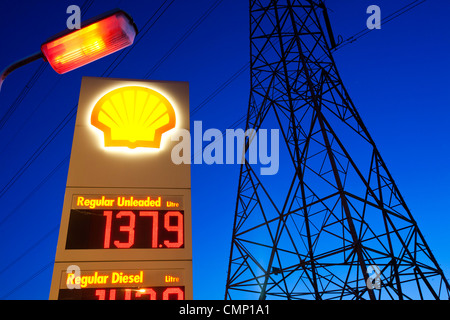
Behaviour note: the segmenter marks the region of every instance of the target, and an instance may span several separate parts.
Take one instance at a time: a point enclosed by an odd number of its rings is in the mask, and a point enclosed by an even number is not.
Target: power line
[[[199,27],[202,23],[218,6],[223,0],[217,0],[187,31],[179,39],[172,47],[146,74],[144,78],[148,79],[162,64],[188,37]]]
[[[135,41],[134,45],[124,54],[125,50],[120,52],[120,53],[112,63],[105,71],[102,75],[102,77],[106,75],[106,74],[110,75],[125,58],[137,45],[140,41],[155,24],[173,3],[176,0],[172,0],[163,10],[147,29],[145,29],[148,24],[150,23],[153,18],[164,6],[168,1],[169,0],[165,0],[161,5],[149,19],[148,19],[143,28],[146,30],[138,34],[138,38]],[[120,61],[114,67],[111,71],[107,72],[109,69],[120,57]]]
[[[191,27],[177,42],[155,66],[147,73],[146,78],[152,74],[181,44],[211,13],[223,0],[217,0]],[[232,82],[249,67],[249,63],[240,69],[220,87],[207,98],[192,112],[195,113],[204,107],[204,106]],[[389,22],[425,2],[427,0],[416,0],[406,6],[387,16],[385,23]],[[334,49],[337,50],[349,43],[352,43],[372,30],[367,29],[359,32],[346,40]],[[174,1],[173,0],[164,10],[150,27],[150,29]],[[119,62],[108,74],[110,74],[123,60],[130,51],[128,51]],[[157,13],[167,1],[167,0],[157,9]],[[0,192],[0,199],[3,194],[4,187]],[[154,13],[146,24],[154,17]],[[108,67],[103,75],[104,75],[110,67]],[[112,64],[118,59],[116,58]],[[148,28],[145,33],[149,30]]]
[[[51,262],[45,265],[40,269],[28,278],[23,281],[17,286],[1,297],[0,298],[0,299],[4,299],[12,294],[38,276],[52,266],[53,266],[54,262],[55,261],[51,261]]]
[[[185,40],[203,21],[213,10],[209,10],[196,22],[200,22],[199,24],[195,24],[179,40],[159,62],[147,73],[146,78],[150,76]],[[248,69],[249,65],[247,64],[240,69],[230,78],[224,83],[220,86],[198,106],[193,110],[193,114],[197,112],[201,109],[223,90],[231,83],[241,74],[247,69]],[[415,7],[426,1],[427,0],[417,0],[392,14],[388,16],[386,21],[382,20],[385,23],[389,22],[398,17],[411,10]],[[336,50],[348,44],[347,42],[352,43],[354,42],[371,31],[364,30],[364,32],[361,31],[343,42],[334,50]],[[11,291],[3,297],[9,296],[9,295],[44,271],[47,268],[53,264],[53,261],[46,266],[30,277],[29,280],[26,280],[15,289]],[[54,138],[62,129],[67,124],[66,122],[61,129],[57,131],[53,138],[52,137],[48,143],[44,143],[45,147],[40,151],[40,147],[35,153],[39,153],[33,159],[27,167],[25,163],[26,169],[37,158]],[[234,129],[235,128],[246,119],[246,114],[240,118],[231,125]],[[129,52],[129,50],[125,55],[113,69],[108,73],[110,74],[122,62],[125,57]],[[4,195],[5,189],[4,187],[0,193],[0,198]],[[223,0],[218,0],[211,8],[215,9],[215,5]],[[16,261],[28,253],[27,252],[15,260]],[[209,144],[202,149],[204,150],[211,144]],[[118,57],[112,62],[114,63],[119,57]],[[105,74],[112,64],[108,68],[104,73]],[[19,178],[23,173],[21,171]],[[48,141],[50,136],[45,140]],[[174,0],[168,5],[170,6]],[[163,13],[167,10],[167,6]],[[70,115],[73,110],[67,115]],[[32,250],[29,247],[28,251]],[[224,130],[222,136],[222,138],[224,134]],[[167,2],[166,0],[163,5]],[[414,4],[411,8],[410,6]],[[72,115],[70,118],[74,117]],[[158,18],[160,18],[162,14]],[[60,127],[59,125],[57,129]],[[5,270],[5,268],[1,271]]]
[[[428,0],[416,0],[390,14],[383,19],[381,19],[381,24],[386,24],[393,20],[410,11],[421,4],[422,4]],[[362,37],[375,30],[371,29],[365,28],[338,44],[332,51],[335,51],[349,44],[353,43]]]
[[[58,230],[59,225],[55,225],[52,229],[37,241],[18,257],[1,270],[0,271],[0,275],[21,259],[28,254],[35,248],[52,234]],[[2,297],[3,299],[10,295],[26,284],[44,271],[51,265],[55,262],[51,261],[41,269],[25,281],[20,284],[12,290]],[[246,115],[244,115],[228,127],[235,129],[238,125],[246,120]],[[52,171],[55,172],[62,164],[67,161],[69,157],[67,157]],[[202,152],[209,146],[214,142],[212,142],[205,146],[202,150]],[[226,129],[222,133],[221,138],[225,135]],[[38,189],[45,183],[41,182],[40,186],[36,189]],[[45,180],[47,180],[48,176]],[[28,199],[23,201],[29,200]]]
[[[205,20],[220,3],[223,0],[218,0],[202,15],[165,55],[163,59],[154,66],[152,70],[156,70],[161,63],[171,54],[172,54],[179,45],[186,40],[189,35]],[[245,71],[249,68],[249,62],[236,72],[220,86],[199,105],[193,110],[192,114],[194,114],[200,110],[216,96],[227,87]],[[2,190],[0,190],[0,199],[4,194],[17,180],[31,164],[36,159],[60,131],[59,129],[55,136],[50,135],[46,140],[49,143],[44,143],[33,155],[31,159],[20,169],[18,175],[14,176]],[[153,26],[166,11],[174,1],[173,0],[161,13],[151,26],[146,30],[144,34]],[[403,9],[412,5],[410,3],[409,5],[399,10],[388,16],[389,21],[398,16],[391,18],[395,14],[399,12],[404,13]],[[110,74],[123,60],[130,51],[128,51],[114,68],[107,74]],[[167,0],[158,8],[157,13],[166,4]],[[155,15],[155,12],[150,18],[145,25],[147,25]],[[103,74],[104,75],[111,65],[115,63],[117,57]],[[76,110],[77,106],[75,106],[69,114]],[[70,119],[75,115],[71,114]],[[422,0],[419,4],[425,1],[427,0]],[[409,8],[408,11],[412,9],[413,8]],[[238,120],[239,122],[242,118]]]
[[[0,198],[3,196],[31,165],[37,158],[71,120],[76,115],[77,105],[69,111],[69,112],[52,133],[46,138],[44,142],[33,154],[21,169],[20,169],[0,192]],[[41,182],[22,202],[16,209],[22,205],[39,189],[47,182],[50,178],[70,157],[70,155],[65,158],[53,169],[51,173],[44,178]],[[55,227],[12,262],[2,269],[1,273],[8,269],[15,263],[29,253],[34,248],[52,233],[55,231]],[[10,295],[40,274],[53,264],[55,262],[52,261],[19,285],[2,297],[4,298]],[[140,39],[146,34],[166,11],[175,0],[172,0],[168,6],[162,11],[156,19],[146,30],[143,34]],[[0,226],[2,224],[13,215],[16,210],[14,210],[0,222]],[[131,50],[129,50],[112,70],[107,73],[110,74],[123,60]],[[117,57],[109,66],[104,73],[114,64],[117,59]],[[147,21],[146,26],[155,15],[152,15]],[[157,12],[163,7],[161,5]],[[163,5],[168,1],[166,0]]]
[[[73,117],[77,113],[73,114],[77,107],[76,105],[66,117],[67,121],[63,121],[53,132],[58,132],[55,134],[51,134],[38,149],[24,166],[19,170],[19,174],[14,177],[10,181],[0,192],[0,199],[10,187],[11,187],[24,172],[29,167],[48,145]],[[165,56],[166,58],[176,50],[181,43],[185,41],[190,34],[201,24],[222,1],[223,0],[218,0],[206,12],[202,15],[176,44],[172,48]],[[208,103],[216,95],[232,82],[232,79],[240,75],[249,66],[246,66],[241,69],[220,87],[200,105],[197,111]],[[50,177],[55,173],[70,156],[68,156],[47,176],[40,183],[27,197],[19,206],[20,206],[26,201],[44,184],[48,181]],[[160,18],[174,1],[172,0],[170,4],[165,8],[139,39],[140,40]],[[112,73],[117,66],[121,63],[130,51],[130,49],[121,59],[115,67],[107,73]],[[19,259],[32,250],[30,249],[13,262],[3,269],[4,270],[8,268]],[[0,222],[0,225],[4,223],[6,219],[10,218],[16,210],[14,210]],[[118,57],[117,57],[102,75],[105,75],[112,65],[117,61]],[[167,1],[167,0],[158,8],[157,12],[162,8]],[[151,19],[155,16],[156,13],[150,17],[150,18],[145,25],[147,25]],[[159,65],[166,59],[161,59]],[[245,120],[244,116],[240,121]]]
[[[66,121],[61,129],[57,130],[55,135],[51,135],[45,140],[49,142],[42,145],[19,171],[18,176],[13,177],[8,183],[0,192],[0,199],[4,194],[15,182],[31,164],[42,152],[67,123]],[[193,110],[193,114],[197,112],[201,109],[217,95],[236,79],[241,74],[249,67],[248,63],[234,74],[224,83],[220,86],[198,106]],[[201,23],[218,5],[223,0],[218,0],[194,24],[183,37],[182,36],[175,45],[165,56],[168,57]],[[416,6],[426,1],[427,0],[418,0],[400,9],[388,16],[388,22],[410,10]],[[155,22],[156,22],[173,2],[173,0],[157,18]],[[71,113],[70,120],[73,116],[72,112],[76,109],[76,105],[66,117],[67,118]],[[166,0],[157,11],[157,13],[167,1]],[[156,70],[158,64],[151,70]],[[145,25],[155,16],[154,14]],[[411,7],[414,3],[420,2],[419,3]],[[354,38],[354,36],[349,38],[349,39]],[[242,121],[242,118],[237,121]],[[406,11],[403,9],[408,8]],[[153,23],[150,28],[155,24]],[[110,74],[114,69],[109,72]],[[109,66],[106,70],[110,68]]]
[[[0,269],[0,274],[4,273],[7,270],[13,265],[15,264],[28,254],[35,248],[45,240],[51,235],[55,232],[59,230],[59,225],[56,225],[48,232],[31,246],[27,249],[19,256],[11,262],[5,267],[1,270]]]
[[[30,166],[45,149],[55,138],[76,114],[77,106],[79,105],[75,105],[69,112],[66,116],[53,131],[44,141],[41,145],[32,155],[28,160],[10,180],[0,191],[0,199],[11,187]],[[165,13],[167,9],[175,0],[172,0],[170,4],[160,13],[155,22]],[[148,24],[155,15],[152,15],[147,21],[146,25]],[[149,27],[144,34],[148,32],[148,31],[154,24],[153,22]],[[107,71],[115,61],[106,69]],[[161,10],[161,6],[157,11]],[[168,1],[166,0],[163,5]],[[120,64],[123,59],[118,63]],[[109,72],[110,74],[114,69]],[[127,54],[130,52],[128,50]]]
[[[194,109],[193,108],[192,114],[194,114],[204,107],[208,103],[235,80],[245,71],[250,67],[250,63],[247,63],[236,72],[220,86],[209,96],[199,105]],[[382,22],[387,23],[411,10],[421,4],[427,0],[416,0],[409,4],[388,15]],[[334,50],[335,51],[348,44],[356,41],[363,36],[374,30],[364,29],[350,37],[337,46]]]
[[[205,99],[195,108],[193,109],[192,114],[193,115],[199,111],[201,109],[213,99],[222,91],[227,87],[235,80],[245,71],[249,68],[250,64],[248,63],[242,67],[223,83],[212,93]]]
[[[77,105],[75,105],[66,116],[63,120],[53,132],[46,138],[44,142],[32,155],[28,160],[8,182],[0,191],[0,198],[4,196],[5,194],[15,183],[31,165],[40,155],[62,130],[72,119],[76,115]],[[165,58],[159,61],[152,70],[156,70],[167,57],[175,51],[181,43],[185,41],[188,37],[212,12],[223,0],[217,0],[191,27],[164,56]],[[167,9],[174,1],[172,1],[159,15],[155,22],[165,13]],[[154,16],[153,14],[149,20],[151,20]],[[148,28],[150,29],[154,24],[154,23]],[[108,73],[109,75],[115,68]],[[107,69],[108,70],[110,68],[111,64]],[[128,51],[125,56],[130,52]],[[123,58],[119,63],[123,61]],[[163,5],[167,2],[165,1]],[[159,11],[162,6],[160,6]]]
[[[76,104],[69,112],[63,120],[59,124],[55,130],[49,135],[39,147],[31,156],[27,161],[16,173],[0,191],[0,198],[2,198],[5,194],[17,181],[31,165],[42,153],[48,146],[75,116],[77,110],[78,104]],[[155,22],[165,13],[167,9],[175,0],[172,0],[170,4],[160,13]],[[148,20],[146,24],[154,17],[153,14]],[[154,24],[154,23],[148,27],[147,32]],[[115,61],[113,61],[107,69],[108,70]],[[107,73],[109,75],[114,69]],[[122,59],[119,64],[124,60]],[[159,11],[161,7],[157,10]],[[128,50],[127,54],[130,52]]]
[[[41,63],[30,79],[11,105],[9,107],[5,113],[0,120],[0,131],[4,127],[7,122],[31,90],[37,81],[46,69],[49,63],[46,62],[41,62]],[[93,0],[86,0],[81,7],[81,14],[85,14],[95,1]]]
[[[4,127],[6,123],[22,102],[30,91],[36,82],[45,70],[47,66],[47,62],[41,62],[40,66],[37,69],[25,86],[21,91],[14,101],[7,110],[0,120],[0,131]]]
[[[49,179],[70,159],[70,155],[68,156],[67,156],[39,183],[24,199],[0,221],[0,227],[10,218],[16,213],[19,211],[20,207],[32,197]]]
[[[77,109],[77,105],[75,105],[66,116],[52,132],[44,141],[32,155],[27,161],[16,173],[0,191],[0,198],[2,198],[5,194],[17,181],[25,172],[31,165],[43,152],[56,137],[67,125],[72,119],[76,114]]]
[[[0,198],[2,197],[29,167],[70,121],[76,113],[77,105],[75,105],[52,133],[47,138],[41,146],[34,152],[32,156],[0,192]],[[53,169],[51,173],[44,178],[41,182],[22,202],[19,207],[26,201],[41,187],[46,183],[49,179],[70,157],[69,155],[59,163],[57,167]],[[10,295],[40,274],[53,265],[54,261],[53,260],[41,269],[3,296],[2,299]],[[57,227],[55,227],[17,258],[6,266],[0,273],[6,270],[19,260],[29,253],[34,248],[57,229]],[[170,4],[161,12],[157,18],[144,33],[144,36],[166,11],[175,0],[172,0]],[[107,74],[110,74],[123,60],[131,50],[129,50],[112,70]],[[0,225],[13,214],[11,213],[1,221]],[[114,64],[117,59],[116,58],[103,74]],[[152,15],[147,21],[146,26],[155,15]],[[161,10],[161,6],[157,11]],[[163,5],[168,1],[166,0]]]
[[[128,51],[127,50],[125,55],[121,55],[125,52],[125,50],[121,51],[114,60],[103,73],[102,77],[106,75],[109,76],[132,50],[136,47],[137,44],[159,19],[172,4],[176,0],[172,0],[169,5],[165,7],[165,8],[151,25],[145,29],[148,24],[150,23],[153,18],[168,1],[169,0],[165,0],[164,2],[150,18],[148,19],[143,28],[143,32],[140,32],[137,37],[133,46],[132,45]],[[54,85],[48,92],[45,98],[41,102],[33,111],[27,119],[28,120],[24,121],[21,128],[27,123],[29,119],[31,119],[33,114],[37,111],[42,104],[48,97],[53,90],[55,89],[57,84],[61,81],[62,77],[59,77]],[[19,129],[16,133],[9,141],[3,149],[2,152],[4,152],[7,147],[14,139],[20,131]],[[108,72],[108,71],[112,66],[119,58],[121,58],[114,68]]]
[[[16,127],[16,131],[15,133],[9,140],[5,145],[0,152],[0,154],[4,154],[8,148],[9,146],[22,131],[25,126],[30,120],[34,118],[35,115],[38,110],[42,105],[46,99],[50,96],[53,91],[62,79],[62,77],[59,77],[48,92],[46,94],[39,104],[37,104],[33,111],[29,114],[27,118],[21,125]]]

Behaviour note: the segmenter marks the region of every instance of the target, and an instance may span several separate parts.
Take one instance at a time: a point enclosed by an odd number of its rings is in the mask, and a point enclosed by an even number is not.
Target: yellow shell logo
[[[102,131],[104,134],[105,147],[127,147],[133,149],[138,147],[155,148],[160,148],[162,134],[175,127],[176,119],[175,112],[172,105],[164,96],[157,92],[148,88],[136,86],[128,86],[113,90],[102,97],[95,105],[91,115],[91,124]]]

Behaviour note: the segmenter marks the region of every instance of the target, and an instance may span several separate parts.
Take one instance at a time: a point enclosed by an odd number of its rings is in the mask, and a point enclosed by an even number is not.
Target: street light
[[[124,48],[132,44],[137,33],[137,28],[132,19],[128,14],[121,10],[116,9],[93,18],[86,21],[82,24],[80,29],[70,30],[66,30],[47,40],[41,47],[42,50],[30,56],[13,63],[2,72],[0,78],[0,90],[4,80],[8,74],[20,67],[41,58],[48,62],[57,73],[62,74],[78,68]]]

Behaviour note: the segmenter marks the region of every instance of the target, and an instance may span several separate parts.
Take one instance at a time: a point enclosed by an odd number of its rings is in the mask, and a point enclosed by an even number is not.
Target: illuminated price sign
[[[177,132],[173,129],[190,130],[189,109],[189,84],[185,82],[156,81],[83,77],[80,93],[59,233],[49,297],[53,300],[60,299],[130,300],[141,299],[158,300],[193,299],[192,268],[191,183],[190,164],[175,164],[172,160],[172,149],[178,144],[169,137]],[[81,272],[81,277],[68,278],[66,268],[79,265]],[[131,132],[123,116],[134,124]]]
[[[185,287],[155,287],[151,288],[113,288],[97,289],[93,288],[85,289],[63,289],[59,291],[59,300],[185,300],[184,296],[185,294]]]
[[[58,295],[58,300],[185,300],[185,282],[184,271],[175,269],[177,270],[132,270],[114,271],[110,270],[94,271],[82,271],[77,274],[62,272],[60,287]]]
[[[162,248],[169,249],[184,248],[185,223],[182,196],[153,197],[117,196],[85,196],[75,195],[73,201],[75,208],[71,208],[65,249],[131,249],[135,248],[144,249],[155,249]]]

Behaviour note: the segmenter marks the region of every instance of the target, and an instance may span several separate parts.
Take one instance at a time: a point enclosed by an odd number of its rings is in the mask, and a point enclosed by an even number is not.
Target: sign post
[[[82,82],[61,222],[50,294],[50,299],[84,299],[117,300],[147,299],[152,300],[193,299],[192,278],[191,201],[190,166],[185,164],[177,165],[170,160],[173,143],[169,136],[179,129],[189,130],[189,90],[187,82],[170,82],[112,79],[84,77]]]

